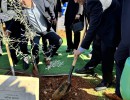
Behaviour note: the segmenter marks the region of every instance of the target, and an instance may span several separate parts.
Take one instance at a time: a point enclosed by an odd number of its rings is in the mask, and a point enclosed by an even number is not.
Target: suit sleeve
[[[57,0],[57,2],[58,12],[62,12],[61,5],[61,0]]]
[[[51,19],[55,19],[55,14],[53,9],[50,4],[47,0],[44,0],[45,7],[49,14],[50,14],[51,18]]]
[[[90,17],[89,23],[89,27],[87,31],[86,30],[86,35],[83,41],[82,42],[81,47],[85,49],[89,49],[89,47],[91,43],[96,35],[96,31],[100,24],[102,16],[103,11],[101,3],[98,1],[92,1],[94,0],[90,1],[87,3],[86,2],[85,8],[86,6],[85,10],[87,10],[87,14],[89,11],[89,19]]]

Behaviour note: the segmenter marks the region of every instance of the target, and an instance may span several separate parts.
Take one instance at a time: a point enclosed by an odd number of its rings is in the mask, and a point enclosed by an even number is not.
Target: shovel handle
[[[75,66],[77,61],[77,58],[75,56],[72,63],[72,66]]]
[[[5,44],[8,57],[11,69],[13,76],[15,76],[15,71],[14,70],[13,63],[10,52],[9,48],[9,44],[6,42]],[[5,32],[5,27],[4,23],[1,22],[1,26],[0,26],[2,30],[3,35],[6,35],[4,34]]]
[[[74,57],[71,69],[70,70],[68,79],[68,83],[71,84],[71,80],[73,69],[74,71],[74,65],[75,67],[77,59],[78,58]]]

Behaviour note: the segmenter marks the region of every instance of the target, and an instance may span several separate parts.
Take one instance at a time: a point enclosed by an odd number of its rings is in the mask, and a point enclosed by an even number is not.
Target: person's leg
[[[28,50],[27,46],[28,44],[28,40],[25,36],[24,31],[21,31],[20,40],[21,41],[20,44],[20,49],[23,54],[24,55],[28,55]]]
[[[129,49],[126,45],[125,47],[125,44],[120,43],[117,50],[116,50],[114,58],[115,58],[116,66],[116,89],[114,94],[108,93],[104,93],[104,95],[113,100],[123,100],[121,99],[122,97],[121,98],[120,87],[120,80],[121,76],[124,66],[126,60],[129,55],[130,54]]]
[[[12,60],[14,65],[16,66],[18,62],[17,55],[16,54],[16,50],[18,47],[18,43],[16,42],[10,42],[9,47]]]
[[[106,47],[105,44],[102,49],[103,49],[102,52],[102,70],[103,76],[102,76],[104,81],[110,83],[112,82],[113,77],[112,70],[113,72],[114,61],[114,57],[115,49],[117,48],[113,47],[115,48],[111,47],[113,48],[110,47]]]
[[[35,36],[32,43],[32,53],[35,59],[37,65],[39,62],[39,44],[40,36]]]
[[[24,34],[24,31],[21,31],[20,43],[19,47],[20,45],[20,49],[23,54],[23,60],[22,58],[23,62],[23,69],[26,70],[29,68],[29,58],[28,54],[29,56],[28,47],[28,41]]]
[[[98,91],[103,90],[110,86],[112,83],[113,77],[112,70],[113,72],[114,60],[114,53],[116,48],[114,47],[110,47],[105,44],[103,43],[105,42],[101,42],[101,53],[102,57],[101,55],[102,59],[102,74],[103,72],[102,78],[103,78],[101,82],[102,83],[99,83],[95,89]]]
[[[70,27],[65,27],[66,33],[67,44],[67,48],[66,52],[70,52],[72,50],[70,49],[74,49],[73,48],[72,35],[72,29],[71,31]]]
[[[124,66],[126,60],[129,55],[129,48],[125,46],[121,43],[120,43],[116,52],[115,55],[116,69],[116,89],[115,93],[120,97],[121,97],[120,90],[120,80],[121,76]]]
[[[57,21],[56,24],[52,24],[52,27],[56,33],[57,23]]]
[[[44,35],[43,37],[42,35],[42,41],[43,45],[41,46],[43,46],[42,49],[44,53],[47,52],[47,48],[48,48],[47,44],[47,40]]]
[[[20,35],[20,29],[16,23],[19,23],[16,21],[14,22],[14,20],[11,20],[6,22],[5,23],[7,29],[10,25],[11,23],[15,22],[13,23],[16,24],[17,28],[16,26],[12,32],[11,32],[10,36],[10,40],[11,40],[9,44],[9,47],[11,55],[12,60],[14,65],[15,65],[19,62],[18,61],[16,53],[16,49],[18,48],[19,42],[18,44],[17,39],[19,39]]]
[[[93,47],[92,54],[92,58],[88,61],[84,67],[80,69],[76,69],[75,72],[81,74],[86,74],[84,73],[89,74],[90,74],[94,73],[94,69],[101,61],[101,42],[100,38],[96,37],[93,42]]]
[[[74,49],[77,49],[79,45],[80,41],[80,32],[76,32],[75,34],[74,32]]]
[[[60,37],[61,36],[59,36],[54,32],[49,32],[49,33],[45,35],[45,38],[49,40],[49,47],[52,52],[52,55],[50,56],[53,56],[61,45],[63,41],[62,40]]]
[[[101,61],[101,41],[99,37],[97,35],[93,42],[92,49],[92,56],[90,60],[85,66],[86,69],[88,69],[88,67],[91,67],[95,68]]]

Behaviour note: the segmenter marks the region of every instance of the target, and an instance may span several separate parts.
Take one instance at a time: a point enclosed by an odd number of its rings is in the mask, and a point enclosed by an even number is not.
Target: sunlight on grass
[[[67,58],[74,57],[74,55],[67,55]]]
[[[1,54],[3,55],[7,55],[7,53],[5,52],[3,53]]]
[[[38,64],[43,64],[43,62],[39,62]]]
[[[86,92],[91,95],[100,97],[104,96],[102,95],[103,91],[101,92],[97,92],[92,88],[88,89],[84,88],[79,88],[82,90]]]

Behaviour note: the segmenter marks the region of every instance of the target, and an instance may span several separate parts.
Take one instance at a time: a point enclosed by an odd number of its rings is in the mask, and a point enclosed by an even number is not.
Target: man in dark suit
[[[27,57],[28,53],[27,46],[27,41],[24,35],[23,36],[24,32],[25,31],[21,31],[24,30],[24,26],[18,21],[13,20],[13,19],[16,14],[13,10],[8,0],[1,0],[1,8],[2,12],[1,14],[5,15],[6,13],[6,16],[4,20],[6,27],[6,32],[7,34],[5,35],[9,36],[9,37],[11,40],[9,44],[11,56],[13,61],[14,66],[17,65],[18,61],[16,53],[16,49],[20,46],[20,49],[23,54],[23,67],[25,70],[29,68],[29,63],[26,63],[29,61],[25,60],[29,57]],[[17,0],[16,1],[17,3]],[[23,41],[25,42],[22,42]]]
[[[74,35],[74,43],[72,40],[72,31],[71,26],[73,23],[78,21],[79,19],[80,21],[80,17],[82,14],[83,10],[82,6],[81,6],[77,3],[74,2],[74,0],[69,0],[68,3],[65,15],[65,24],[64,22],[66,33],[67,44],[67,48],[66,52],[69,52],[73,50],[73,49],[77,49],[80,41],[80,32],[75,32]]]
[[[93,48],[92,52],[92,56],[89,62],[87,62],[87,63],[83,68],[77,69],[74,71],[81,74],[85,74],[86,72],[86,74],[95,72],[93,71],[96,66],[101,62],[101,48],[100,37],[99,39],[97,35],[96,37],[93,41],[92,50]],[[116,29],[115,27],[116,31],[116,35],[117,33],[115,40],[115,46],[118,47],[120,40],[121,35],[120,37],[121,33],[121,14],[122,4],[122,0],[118,0],[120,4],[120,5],[119,9],[115,12],[116,21],[115,25],[116,23]]]
[[[109,94],[105,93],[105,95],[111,99],[119,98],[120,96],[120,99],[117,100],[121,100],[120,86],[120,80],[121,76],[124,66],[126,60],[130,55],[130,38],[129,40],[130,34],[130,27],[129,22],[130,24],[130,18],[129,20],[130,16],[130,9],[129,11],[130,7],[130,0],[121,0],[119,1],[123,1],[122,10],[122,14],[121,18],[122,16],[121,23],[121,41],[115,54],[116,68],[116,89],[114,94]]]
[[[102,76],[103,78],[100,84],[99,83],[95,89],[98,91],[101,90],[108,88],[111,85],[113,77],[112,73],[114,61],[114,54],[116,47],[115,41],[114,41],[116,36],[116,32],[115,18],[114,14],[117,10],[119,6],[119,4],[117,0],[75,0],[75,2],[80,2],[78,3],[84,4],[84,9],[85,15],[86,15],[89,22],[89,27],[87,31],[87,33],[84,39],[81,44],[81,45],[78,49],[74,51],[74,54],[76,58],[86,49],[89,49],[89,47],[91,43],[95,37],[96,35],[101,39],[100,44],[101,42],[101,55],[102,67],[102,71],[103,75]]]

